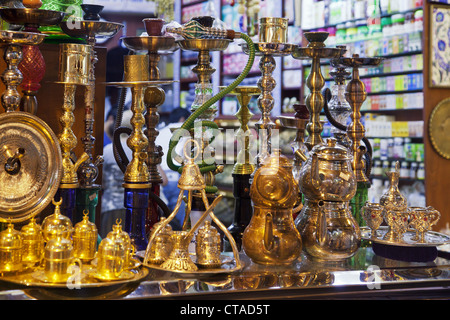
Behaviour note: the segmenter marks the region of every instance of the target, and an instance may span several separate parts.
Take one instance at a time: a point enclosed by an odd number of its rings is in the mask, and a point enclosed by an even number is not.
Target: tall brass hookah
[[[197,160],[206,183],[206,190],[209,203],[212,203],[217,196],[218,189],[215,185],[215,176],[223,172],[223,165],[217,165],[214,157],[216,152],[212,143],[219,129],[217,125],[214,121],[218,110],[217,103],[221,98],[231,91],[228,87],[225,91],[214,95],[211,80],[212,76],[216,71],[211,64],[210,52],[219,52],[225,50],[234,39],[240,37],[241,33],[237,33],[232,30],[226,30],[214,27],[215,18],[207,16],[193,17],[191,20],[179,28],[174,27],[165,29],[167,32],[182,36],[184,39],[176,41],[182,50],[198,52],[198,57],[197,64],[192,70],[197,76],[198,80],[195,86],[195,98],[191,108],[191,117],[183,124],[182,129],[189,131],[192,138],[199,142],[199,146],[201,150],[201,157]],[[200,213],[205,211],[206,207],[203,205],[200,193],[193,193],[193,206],[192,211]],[[175,164],[173,157],[168,157],[168,166],[173,170],[181,173],[182,167]],[[180,138],[175,135],[174,143],[169,146],[169,155],[171,155],[173,149]],[[236,80],[233,87],[236,87],[243,79],[242,75],[240,79]],[[196,218],[194,217],[199,215],[192,215],[193,223]]]
[[[378,57],[368,58],[359,57],[359,55],[354,55],[351,57],[341,57],[331,60],[331,65],[336,69],[332,74],[335,79],[336,86],[345,86],[345,78],[351,74],[347,72],[346,68],[352,68],[351,80],[345,88],[345,99],[350,106],[350,110],[341,110],[340,114],[336,112],[332,106],[328,107],[332,99],[338,97],[333,97],[329,89],[325,89],[323,93],[326,101],[324,109],[327,118],[333,126],[337,129],[335,135],[338,140],[349,149],[352,159],[352,167],[355,173],[357,181],[357,191],[354,198],[350,202],[352,213],[359,225],[363,227],[364,221],[361,215],[361,210],[368,199],[368,190],[371,185],[369,178],[372,164],[372,147],[369,141],[365,136],[365,129],[361,121],[361,116],[360,109],[367,97],[367,93],[364,84],[359,77],[359,68],[377,67],[384,59]],[[347,126],[346,119],[337,119],[350,112],[350,119],[351,123]],[[362,141],[365,145],[360,145]]]
[[[84,152],[88,157],[80,164],[76,171],[79,183],[76,193],[76,210],[72,222],[77,223],[83,220],[85,210],[89,212],[89,220],[94,223],[95,217],[96,207],[98,203],[98,194],[102,186],[96,182],[100,172],[99,166],[103,163],[103,158],[100,154],[94,161],[93,151],[95,143],[94,131],[95,119],[94,115],[96,111],[95,91],[96,89],[95,66],[98,60],[95,47],[98,38],[110,38],[117,34],[124,26],[118,23],[106,21],[100,21],[100,14],[104,6],[91,4],[82,4],[81,7],[84,13],[83,20],[77,22],[77,28],[72,28],[66,23],[61,24],[61,28],[69,37],[84,39],[89,47],[85,47],[90,49],[89,56],[90,61],[89,70],[89,77],[85,92],[85,113],[84,122],[85,134],[81,139]]]
[[[162,33],[162,28],[165,23],[163,19],[150,19],[148,18],[143,20],[148,36],[124,37],[122,39],[124,46],[130,50],[130,55],[136,55],[141,52],[145,53],[146,58],[134,57],[127,57],[123,59],[145,59],[143,68],[147,70],[145,77],[149,82],[150,85],[144,89],[143,102],[146,108],[145,113],[145,124],[146,128],[143,132],[146,137],[148,142],[146,162],[149,174],[149,183],[151,184],[148,196],[147,212],[145,216],[145,233],[148,235],[153,226],[160,220],[160,209],[164,215],[168,216],[170,212],[167,206],[161,199],[161,185],[163,180],[158,168],[161,163],[163,154],[161,146],[156,145],[155,141],[159,133],[157,129],[160,118],[157,108],[165,102],[165,91],[159,85],[170,84],[174,81],[161,81],[158,63],[162,55],[168,55],[172,54],[179,49],[174,37]],[[119,106],[118,117],[114,134],[114,144],[116,161],[125,174],[129,162],[120,142],[120,135],[124,133],[131,136],[131,129],[120,126],[125,91],[122,89],[121,105]],[[134,227],[128,223],[128,231]]]
[[[310,113],[310,120],[307,126],[308,136],[305,141],[309,154],[305,154],[298,149],[294,155],[303,162],[300,174],[299,186],[304,198],[304,207],[294,222],[302,237],[303,249],[307,256],[314,260],[325,262],[342,262],[351,257],[356,253],[360,245],[361,233],[358,225],[350,211],[349,202],[355,195],[357,186],[356,177],[352,168],[352,162],[347,148],[337,143],[336,139],[331,138],[324,141],[321,136],[322,128],[320,114],[325,104],[325,100],[321,92],[325,82],[320,67],[320,60],[338,58],[344,54],[345,48],[329,48],[324,45],[329,33],[321,32],[304,33],[304,37],[309,41],[307,47],[297,47],[292,56],[297,59],[312,59],[312,67],[306,83],[311,92],[306,99],[306,105]]]

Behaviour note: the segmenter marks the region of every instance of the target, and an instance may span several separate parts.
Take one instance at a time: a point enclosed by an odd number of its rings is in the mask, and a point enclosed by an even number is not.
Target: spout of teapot
[[[295,158],[298,160],[303,161],[301,162],[306,162],[308,159],[306,155],[299,149],[297,149],[294,154]]]
[[[327,236],[327,223],[326,214],[324,208],[324,202],[320,200],[319,205],[319,212],[317,220],[317,224],[316,239],[320,246],[322,246],[325,244]]]

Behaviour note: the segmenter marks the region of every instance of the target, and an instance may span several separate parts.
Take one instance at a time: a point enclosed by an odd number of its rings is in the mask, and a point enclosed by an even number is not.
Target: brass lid
[[[21,249],[22,247],[22,237],[20,232],[14,229],[14,225],[11,223],[9,223],[6,229],[0,233],[0,249],[4,250],[13,249]]]
[[[107,238],[112,240],[116,243],[122,243],[125,248],[130,249],[131,247],[131,239],[127,232],[123,231],[122,229],[121,220],[117,220],[115,225],[113,225],[113,230],[107,234]]]
[[[159,232],[158,234],[161,235],[168,235],[170,236],[173,232],[173,230],[170,224],[166,224]],[[165,217],[161,217],[160,221],[154,224],[153,228],[152,226],[151,235],[161,224],[165,223],[166,219]]]
[[[324,160],[349,160],[348,150],[344,146],[337,144],[337,140],[333,138],[328,138],[325,143],[317,145],[313,148],[312,153],[317,154],[318,158]]]
[[[197,242],[200,243],[210,243],[215,244],[220,243],[220,235],[216,228],[212,226],[210,221],[206,220],[203,227],[200,228],[197,235]]]
[[[89,211],[85,210],[83,213],[84,216],[82,221],[76,224],[74,230],[74,237],[94,237],[96,238],[98,234],[98,230],[95,224],[90,221],[89,220]]]
[[[45,218],[42,225],[43,234],[46,241],[48,241],[57,236],[61,236],[68,239],[71,235],[73,231],[73,224],[69,218],[61,214],[60,209],[62,202],[62,200],[56,203],[53,199],[53,203],[55,206],[55,210],[53,214]]]
[[[35,216],[49,205],[59,187],[62,174],[62,158],[58,138],[47,124],[37,117],[24,112],[11,112],[0,114],[0,186],[0,220],[5,222],[9,220],[13,223],[23,222]],[[5,166],[8,161],[13,162],[15,167],[8,171]]]
[[[54,238],[50,239],[46,245],[44,251],[44,257],[49,260],[60,259],[67,259],[71,258],[72,254],[73,248],[71,241],[63,237],[60,234]]]
[[[43,238],[42,229],[40,225],[36,223],[35,217],[30,220],[30,223],[22,227],[21,231],[23,239],[26,240],[42,240]]]

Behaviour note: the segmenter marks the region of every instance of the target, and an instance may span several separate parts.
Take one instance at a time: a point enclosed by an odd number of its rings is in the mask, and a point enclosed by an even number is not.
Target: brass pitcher
[[[253,262],[260,264],[271,265],[284,265],[289,264],[299,258],[302,250],[302,242],[300,234],[295,227],[292,214],[294,205],[296,204],[298,192],[298,185],[293,176],[292,171],[292,165],[286,157],[282,156],[279,150],[273,150],[272,155],[266,157],[261,168],[256,171],[254,177],[250,192],[250,195],[254,204],[254,214],[243,235],[243,249]]]

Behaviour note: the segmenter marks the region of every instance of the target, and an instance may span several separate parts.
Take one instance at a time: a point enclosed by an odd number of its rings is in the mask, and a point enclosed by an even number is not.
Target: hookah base
[[[372,244],[372,248],[375,254],[381,257],[389,259],[394,260],[409,262],[430,262],[435,260],[438,255],[438,251],[436,247],[410,247],[391,245],[382,244],[374,242]]]

